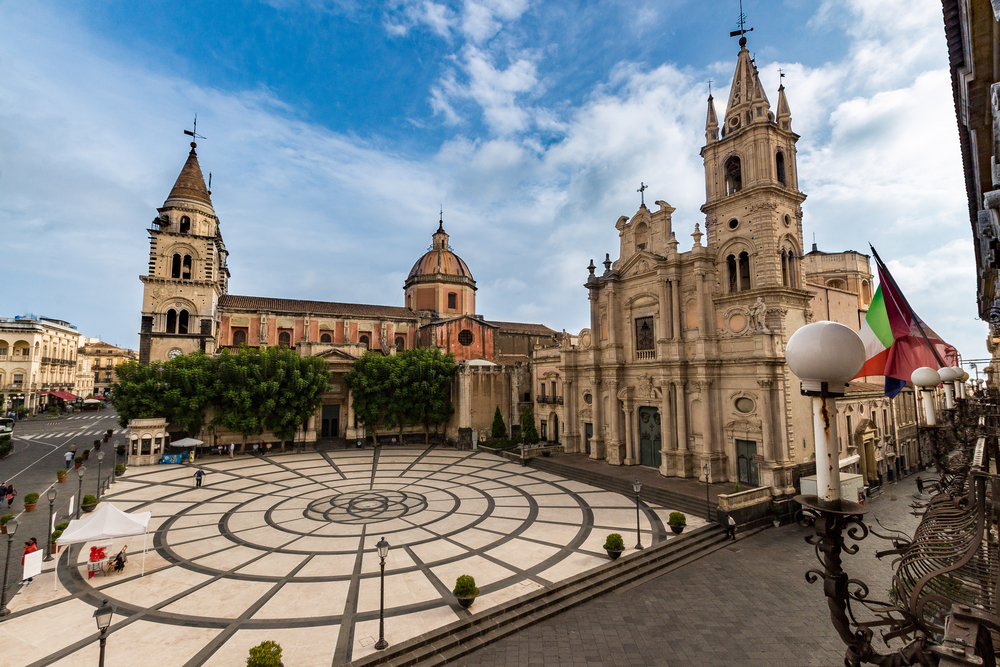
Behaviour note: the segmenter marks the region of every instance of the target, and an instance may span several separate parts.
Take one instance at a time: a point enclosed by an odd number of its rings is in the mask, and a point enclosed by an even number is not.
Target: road
[[[106,454],[100,468],[102,480],[114,472],[114,444],[124,444],[123,430],[118,426],[116,413],[111,407],[98,412],[85,412],[46,420],[36,419],[16,422],[13,435],[14,452],[0,460],[0,480],[14,484],[17,494],[12,509],[4,508],[0,514],[14,513],[20,523],[12,543],[9,539],[0,541],[0,557],[6,557],[6,544],[10,544],[12,549],[8,585],[8,596],[21,580],[20,558],[23,552],[23,543],[34,536],[42,549],[48,530],[49,508],[45,493],[50,486],[55,485],[58,493],[54,506],[57,523],[67,520],[71,496],[75,505],[79,503],[80,479],[71,466],[67,482],[58,484],[55,472],[66,467],[64,457],[72,443],[76,442],[78,455],[85,449],[93,449],[93,441],[100,438],[109,429],[116,431],[111,440],[101,448]],[[97,495],[99,465],[94,455],[82,465],[86,469],[82,484],[83,494]],[[40,496],[37,508],[32,512],[24,512],[23,496],[35,491]]]

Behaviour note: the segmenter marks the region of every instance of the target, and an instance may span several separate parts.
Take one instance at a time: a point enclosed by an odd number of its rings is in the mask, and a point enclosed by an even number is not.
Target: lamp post
[[[379,628],[379,639],[375,646],[375,650],[383,650],[388,647],[388,643],[385,639],[384,634],[384,579],[385,559],[388,553],[389,548],[389,544],[383,536],[376,545],[377,551],[380,558],[380,605]]]
[[[706,484],[706,520],[711,522],[710,509],[711,511],[710,494],[710,468],[708,464],[703,464],[703,472]]]
[[[635,480],[632,485],[636,498],[636,520],[637,540],[636,549],[640,550],[644,548],[641,542],[640,519],[640,513],[639,498],[642,485],[638,480]]]
[[[83,479],[87,468],[82,466],[77,470],[79,481],[77,504],[75,519],[79,519],[81,515],[81,508],[83,496],[82,493]]]
[[[101,476],[102,462],[105,455],[104,451],[97,451],[98,467],[97,490],[97,497],[100,501],[101,493]]]
[[[911,378],[912,383],[919,388],[924,409],[926,426],[931,427],[936,426],[936,416],[934,407],[933,394],[934,389],[942,380],[940,372],[928,367],[922,367],[917,369],[912,373]]]
[[[7,589],[10,559],[11,553],[13,546],[13,539],[19,523],[16,520],[10,519],[5,526],[8,538],[2,589],[0,589],[0,617],[5,617],[12,612],[6,607],[7,599]]]
[[[955,408],[954,397],[954,382],[958,379],[959,375],[953,368],[945,367],[937,371],[941,382],[942,382],[945,394],[945,409],[951,410]]]
[[[49,504],[49,516],[48,531],[52,531],[54,508],[54,503],[57,497],[57,491],[54,486],[50,486],[46,492],[46,496]],[[51,532],[46,540],[45,549],[46,549],[44,561],[49,562],[53,560],[51,545]]]
[[[107,600],[104,600],[101,606],[95,611],[94,615],[100,634],[100,648],[99,667],[104,667],[105,651],[106,639],[107,631],[110,625],[112,617],[115,612],[114,606],[110,605]]]

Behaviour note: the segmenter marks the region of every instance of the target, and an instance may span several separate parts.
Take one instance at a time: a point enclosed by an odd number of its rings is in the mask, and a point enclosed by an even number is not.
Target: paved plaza
[[[386,637],[391,645],[470,615],[450,594],[458,575],[473,574],[481,591],[470,613],[479,613],[502,602],[609,562],[602,546],[608,532],[621,532],[629,548],[636,543],[634,499],[508,462],[491,454],[433,449],[389,449],[277,454],[270,457],[210,457],[200,462],[208,474],[202,488],[195,488],[192,466],[132,467],[105,499],[124,511],[152,511],[144,576],[140,576],[143,537],[115,540],[108,550],[111,555],[128,543],[131,556],[125,574],[87,578],[85,563],[90,544],[60,554],[58,582],[48,570],[17,594],[10,606],[15,613],[0,624],[0,666],[96,664],[97,648],[93,610],[105,598],[119,608],[108,638],[107,666],[132,666],[146,662],[168,665],[244,665],[249,647],[271,638],[284,648],[283,663],[291,667],[336,665],[371,653],[378,637],[379,563],[374,544],[383,536],[391,544],[385,574]],[[674,537],[666,527],[669,508],[643,506],[640,519],[644,545]],[[704,524],[699,518],[688,516],[689,529]]]

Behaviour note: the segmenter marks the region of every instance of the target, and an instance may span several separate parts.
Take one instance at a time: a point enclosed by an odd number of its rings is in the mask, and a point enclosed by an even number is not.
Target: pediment
[[[348,361],[353,363],[358,358],[339,348],[333,348],[315,355],[328,361]]]
[[[627,277],[645,274],[655,269],[661,258],[656,255],[644,250],[639,250],[625,261],[620,267],[617,267],[617,271],[620,276]]]

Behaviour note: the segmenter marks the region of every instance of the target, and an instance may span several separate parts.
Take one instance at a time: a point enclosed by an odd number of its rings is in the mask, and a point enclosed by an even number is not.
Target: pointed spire
[[[786,130],[791,131],[791,115],[785,92],[785,88],[783,82],[779,87],[779,93],[777,107],[777,112],[776,121],[779,128]]]
[[[754,123],[773,120],[769,103],[760,81],[758,72],[749,51],[743,46],[739,53],[724,121],[723,136]]]
[[[710,93],[707,100],[708,106],[706,125],[706,143],[709,144],[718,140],[718,121],[713,97]]]
[[[191,151],[175,183],[168,196],[167,201],[177,198],[193,199],[212,206],[209,192],[197,158],[195,142],[191,142]]]

